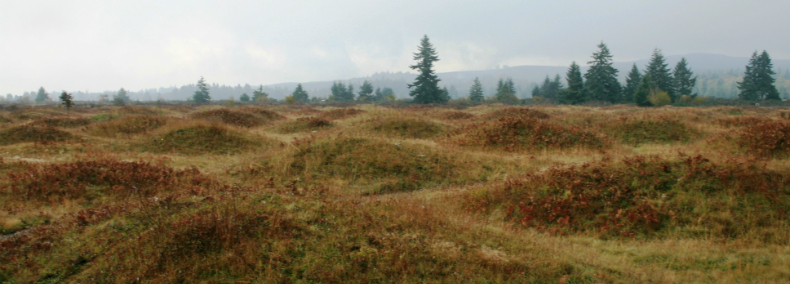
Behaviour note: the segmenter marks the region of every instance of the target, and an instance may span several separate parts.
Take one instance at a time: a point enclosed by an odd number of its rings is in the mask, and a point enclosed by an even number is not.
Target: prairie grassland
[[[42,107],[0,111],[0,283],[60,282],[75,283],[416,283],[739,283],[790,282],[790,121],[781,109],[717,107],[703,108],[666,108],[547,106],[524,108],[484,105],[463,109],[416,107],[397,109],[363,104],[345,108],[284,105],[280,106],[198,107],[185,106],[76,108],[68,116],[58,108]]]

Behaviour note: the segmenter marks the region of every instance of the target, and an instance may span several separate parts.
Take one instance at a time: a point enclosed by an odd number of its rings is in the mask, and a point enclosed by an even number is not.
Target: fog
[[[86,94],[81,99],[92,99],[91,95],[126,88],[141,100],[161,98],[178,99],[172,88],[193,84],[202,76],[217,86],[269,85],[267,89],[286,88],[297,82],[325,82],[313,86],[317,96],[323,91],[318,85],[338,79],[353,82],[355,78],[410,71],[411,57],[422,35],[427,34],[438,51],[437,71],[447,73],[442,77],[460,94],[469,84],[460,79],[453,84],[449,72],[507,70],[506,66],[567,66],[573,61],[584,65],[601,40],[608,45],[616,61],[625,63],[648,58],[656,47],[666,55],[702,53],[747,58],[756,50],[766,50],[777,60],[790,58],[790,37],[786,36],[788,1],[553,1],[545,3],[522,1],[262,1],[98,1],[2,1],[0,8],[0,94],[22,95],[43,86],[50,92],[65,90]],[[553,77],[557,70],[552,69],[543,74],[515,79],[519,88],[526,89],[546,75]],[[693,70],[704,70],[690,61]]]

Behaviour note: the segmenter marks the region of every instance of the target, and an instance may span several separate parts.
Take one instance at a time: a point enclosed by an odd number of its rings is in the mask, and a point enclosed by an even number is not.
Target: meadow
[[[0,116],[0,283],[626,283],[790,283],[790,113],[780,108],[740,107],[677,107],[641,108],[630,106],[593,107],[544,105],[521,107],[493,104],[462,108],[411,106],[350,105],[345,107],[302,105],[76,107],[69,112],[59,107],[3,106]]]

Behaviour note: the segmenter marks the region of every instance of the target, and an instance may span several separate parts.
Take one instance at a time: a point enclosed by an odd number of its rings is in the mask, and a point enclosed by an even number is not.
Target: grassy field
[[[416,107],[398,109],[363,104],[345,108],[283,105],[227,107],[213,106],[113,107],[64,109],[51,107],[5,107],[0,115],[0,283],[652,283],[790,283],[790,114],[778,108],[732,107],[676,108],[541,106],[521,108],[493,104],[461,109]]]

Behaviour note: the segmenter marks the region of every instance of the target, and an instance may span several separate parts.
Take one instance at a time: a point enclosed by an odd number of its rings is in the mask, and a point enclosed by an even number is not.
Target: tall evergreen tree
[[[655,86],[662,91],[665,91],[670,97],[673,103],[677,101],[678,95],[675,93],[674,80],[663,55],[659,49],[655,49],[651,57],[651,59],[646,69],[645,74],[649,73],[652,81]]]
[[[775,80],[775,73],[772,69],[771,59],[766,51],[760,54],[755,51],[746,68],[743,81],[737,83],[740,90],[739,97],[746,100],[761,100],[765,99],[772,100],[780,100],[779,94],[774,84]]]
[[[623,101],[628,102],[635,102],[634,95],[642,79],[642,75],[635,64],[633,64],[632,68],[627,77],[626,78],[626,84],[623,90]]]
[[[41,103],[49,99],[49,97],[42,85],[38,91],[35,100],[37,103]]]
[[[639,106],[652,106],[652,104],[648,98],[650,94],[651,90],[656,89],[655,85],[651,78],[651,73],[647,73],[643,75],[634,94],[634,103]]]
[[[591,66],[584,76],[586,80],[585,86],[593,100],[604,101],[616,103],[621,101],[621,86],[617,78],[618,70],[613,67],[612,56],[607,46],[602,42],[597,46],[600,50],[592,55],[593,60],[587,63]]]
[[[541,89],[540,87],[536,85],[532,90],[531,93],[532,98],[543,97],[543,94],[541,93]]]
[[[482,85],[477,77],[474,80],[473,84],[470,89],[469,98],[469,100],[475,103],[479,103],[483,101],[484,97]]]
[[[291,95],[296,102],[304,103],[308,102],[309,98],[308,94],[303,88],[301,84],[298,84],[294,91]]]
[[[123,88],[121,88],[113,97],[113,104],[117,106],[123,106],[132,100],[128,97],[128,92]]]
[[[565,89],[560,93],[559,102],[565,104],[578,104],[582,103],[586,100],[584,90],[584,84],[580,68],[574,61],[569,68],[566,74],[566,79],[568,83],[568,88]]]
[[[372,101],[373,85],[368,81],[366,79],[360,87],[360,90],[358,96],[358,101],[363,102],[368,102]]]
[[[555,100],[559,100],[559,93],[563,86],[561,82],[561,77],[557,74],[552,82],[547,75],[541,87],[541,93],[544,98]]]
[[[429,39],[426,34],[422,39],[417,53],[414,53],[413,59],[418,62],[414,65],[409,66],[410,68],[418,71],[419,73],[414,83],[408,85],[409,88],[413,88],[408,95],[414,97],[414,102],[423,104],[432,103],[442,103],[446,102],[448,98],[444,96],[443,92],[438,86],[439,80],[433,69],[433,62],[440,61],[435,50],[429,41]]]
[[[692,94],[697,78],[690,69],[685,58],[682,58],[680,62],[677,63],[673,71],[674,82],[675,92],[678,98],[685,96],[696,97],[696,94]]]
[[[211,99],[209,93],[209,89],[203,77],[201,76],[200,80],[198,81],[197,86],[198,90],[196,90],[193,96],[193,101],[197,103],[206,103],[210,101]]]

